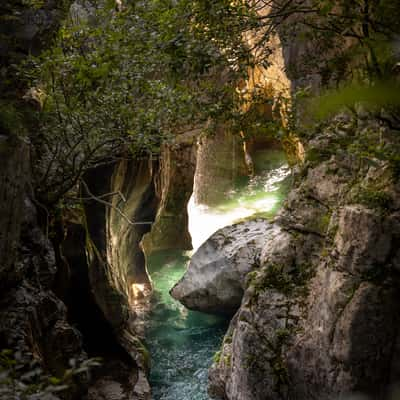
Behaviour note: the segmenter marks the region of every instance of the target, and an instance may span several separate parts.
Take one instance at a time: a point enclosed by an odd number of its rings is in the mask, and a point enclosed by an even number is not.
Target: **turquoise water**
[[[150,383],[152,387],[154,400],[207,400],[207,374],[214,354],[220,345],[229,322],[224,318],[188,310],[169,295],[169,291],[172,287],[183,275],[188,257],[174,252],[164,252],[150,257],[148,264],[149,271],[153,281],[154,289],[152,304],[146,335],[146,343],[150,352],[152,360]]]
[[[148,269],[154,285],[150,311],[146,325],[146,344],[150,352],[152,361],[150,380],[154,400],[208,400],[207,391],[207,379],[208,369],[212,362],[213,356],[220,346],[229,322],[221,317],[201,313],[188,310],[169,295],[169,291],[182,276],[189,260],[189,255],[171,251],[167,251],[148,257]],[[227,195],[225,201],[217,207],[212,208],[194,204],[193,198],[188,206],[189,216],[189,227],[195,250],[213,233],[224,226],[232,224],[239,219],[250,217],[255,214],[267,217],[274,215],[284,200],[289,186],[289,170],[283,152],[274,150],[260,152],[255,160],[257,175]]]
[[[188,204],[189,217],[189,230],[191,234],[194,249],[196,249],[215,232],[219,229],[232,224],[236,222],[256,215],[260,217],[269,218],[273,217],[277,212],[281,206],[286,196],[291,184],[290,169],[285,158],[285,154],[282,151],[273,149],[256,152],[253,158],[256,173],[253,177],[246,181],[238,184],[236,188],[223,196],[224,200],[217,206],[211,207],[200,204],[195,204],[193,195]]]

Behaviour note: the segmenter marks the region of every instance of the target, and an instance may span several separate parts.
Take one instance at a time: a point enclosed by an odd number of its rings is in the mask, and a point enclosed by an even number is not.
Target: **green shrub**
[[[366,188],[361,188],[359,192],[355,195],[355,201],[366,206],[370,208],[377,209],[387,209],[392,201],[391,196],[387,193],[383,191]]]
[[[0,352],[0,399],[7,399],[30,400],[38,400],[50,395],[56,395],[69,389],[74,382],[75,378],[83,374],[87,374],[91,369],[100,365],[100,359],[96,358],[92,358],[78,362],[72,359],[70,361],[70,368],[66,370],[61,377],[52,376],[46,373],[32,355],[19,352],[14,352],[8,349],[5,349]]]

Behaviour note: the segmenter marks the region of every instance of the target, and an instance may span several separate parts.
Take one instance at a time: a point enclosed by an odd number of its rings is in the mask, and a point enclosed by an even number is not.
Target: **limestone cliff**
[[[193,190],[193,183],[195,174],[198,136],[201,134],[201,129],[194,129],[177,135],[172,143],[164,144],[161,149],[159,169],[155,177],[155,188],[159,204],[156,217],[150,232],[143,239],[142,243],[145,253],[148,255],[153,252],[167,249],[190,250],[192,249],[191,237],[188,231],[188,220],[187,205],[192,194]]]
[[[18,91],[24,90],[23,84],[15,77],[13,68],[31,51],[39,51],[48,38],[58,26],[63,14],[63,8],[47,0],[42,9],[38,10],[21,3],[16,4],[7,2],[1,5],[1,19],[0,60],[2,68],[0,135],[1,170],[0,175],[0,276],[1,283],[0,310],[1,319],[0,334],[0,347],[20,351],[27,362],[35,360],[51,374],[60,375],[68,368],[70,359],[83,362],[87,357],[83,349],[81,334],[68,321],[66,307],[53,291],[53,285],[57,269],[54,249],[46,233],[39,224],[39,211],[44,214],[44,209],[38,208],[32,192],[31,179],[30,130],[29,107],[23,104]],[[87,387],[87,378],[83,375],[65,394],[66,398],[80,398],[85,394]],[[19,104],[21,111],[16,111],[15,104]]]
[[[375,157],[371,149],[364,151],[365,146],[378,146],[383,149],[399,149],[398,127],[386,118],[384,109],[368,113],[360,104],[350,112],[339,114],[319,124],[309,125],[301,143],[295,138],[296,151],[304,161],[295,168],[296,182],[282,210],[273,222],[274,235],[266,234],[259,250],[259,261],[247,275],[247,281],[242,300],[225,336],[221,351],[217,354],[209,376],[209,393],[213,398],[226,400],[305,399],[335,399],[355,393],[362,393],[374,399],[384,399],[400,381],[400,374],[397,361],[400,315],[396,305],[399,300],[398,264],[400,239],[399,222],[399,201],[400,189],[397,163],[384,157]],[[280,92],[291,97],[299,89],[307,87],[315,94],[338,73],[334,68],[323,72],[332,54],[321,53],[316,43],[304,41],[288,27],[291,34],[285,37],[281,29],[273,40],[276,46],[269,59],[271,69],[257,70],[246,84],[249,88],[259,85],[275,85],[274,73],[279,86],[273,95]],[[220,276],[226,264],[217,264],[200,249],[194,263],[180,283],[179,291],[194,308],[222,312],[226,304],[218,298],[219,310],[214,296],[215,282],[203,278],[200,271],[207,271],[208,276]],[[300,124],[304,127],[310,120],[301,104],[295,111]],[[242,284],[237,275],[232,282],[224,281],[223,293]],[[219,252],[227,251],[241,239],[232,237]],[[316,58],[312,68],[302,61],[311,53]],[[212,246],[216,237],[225,233],[221,230],[203,246]],[[287,23],[295,27],[296,19],[289,19]],[[230,258],[240,257],[240,248]],[[236,263],[230,276],[235,276]]]
[[[333,398],[353,392],[361,392],[376,398],[383,398],[392,384],[398,383],[400,379],[397,363],[399,315],[396,305],[399,299],[398,278],[398,250],[400,242],[398,203],[400,186],[398,178],[387,162],[378,162],[374,166],[356,162],[357,158],[344,151],[357,137],[367,130],[381,130],[384,140],[398,146],[396,134],[388,127],[382,127],[373,116],[359,115],[340,115],[317,132],[305,151],[310,157],[299,173],[297,185],[289,195],[287,203],[273,223],[282,234],[272,237],[267,236],[261,251],[260,267],[247,276],[247,287],[240,307],[232,321],[220,354],[210,373],[210,393],[213,397],[231,399],[278,399],[285,398],[308,399]]]

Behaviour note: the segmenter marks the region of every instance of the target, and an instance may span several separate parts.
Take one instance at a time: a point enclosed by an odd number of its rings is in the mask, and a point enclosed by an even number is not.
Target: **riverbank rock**
[[[278,229],[265,220],[260,219],[253,221],[247,221],[223,228],[212,235],[198,250],[192,257],[187,271],[184,276],[174,287],[171,291],[172,296],[183,303],[188,308],[211,313],[232,314],[238,309],[244,292],[246,275],[259,265],[262,246],[268,235],[276,235]]]
[[[345,398],[349,394],[360,393],[374,399],[385,399],[389,389],[400,382],[400,367],[398,362],[400,314],[397,306],[400,296],[398,275],[400,236],[397,202],[400,192],[398,176],[390,171],[389,163],[384,161],[368,164],[355,162],[355,155],[341,150],[351,145],[353,138],[364,131],[349,116],[339,115],[316,134],[306,150],[306,162],[297,177],[297,183],[289,195],[286,203],[273,223],[280,226],[285,239],[267,236],[261,252],[260,267],[248,274],[247,285],[240,308],[233,319],[209,374],[209,393],[212,398],[228,400],[329,399]],[[373,116],[363,123],[371,131],[378,132],[379,126]],[[391,146],[396,145],[388,127],[382,135]]]

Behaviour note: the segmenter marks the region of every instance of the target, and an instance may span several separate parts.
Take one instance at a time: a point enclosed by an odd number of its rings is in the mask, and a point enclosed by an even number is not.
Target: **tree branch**
[[[127,215],[123,213],[120,209],[109,202],[102,199],[103,195],[99,197],[94,195],[90,190],[87,184],[82,178],[81,181],[86,191],[89,195],[89,200],[94,200],[108,207],[110,207],[114,210],[127,222],[131,225],[150,225],[154,222],[143,222],[145,221],[135,222],[131,221]]]

